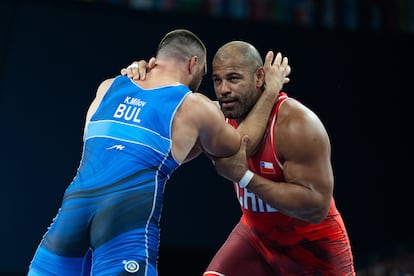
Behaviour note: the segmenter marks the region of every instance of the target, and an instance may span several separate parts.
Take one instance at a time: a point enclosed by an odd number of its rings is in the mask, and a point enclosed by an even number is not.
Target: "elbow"
[[[312,202],[308,209],[306,221],[313,224],[317,224],[323,221],[327,216],[331,206],[332,198],[332,191],[331,189],[329,193],[320,193],[318,197],[317,195]]]
[[[323,221],[326,217],[328,213],[329,209],[329,204],[328,207],[320,206],[314,207],[316,206],[310,207],[309,205],[306,209],[297,210],[293,212],[287,212],[285,213],[303,221],[307,223],[313,224],[317,224]]]
[[[309,216],[307,218],[307,222],[313,224],[317,224],[323,221],[326,217],[329,209],[325,208],[322,208],[314,212]]]
[[[307,213],[307,215],[305,219],[308,223],[315,224],[317,224],[323,221],[326,217],[329,211],[330,205],[330,203],[321,205],[318,206],[310,209],[313,211]]]

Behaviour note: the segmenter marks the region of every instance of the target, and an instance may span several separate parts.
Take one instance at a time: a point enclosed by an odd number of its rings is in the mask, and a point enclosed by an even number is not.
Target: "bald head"
[[[220,47],[213,58],[212,69],[212,76],[215,93],[224,114],[227,118],[238,120],[242,120],[247,115],[258,99],[263,91],[265,74],[263,67],[263,62],[257,49],[252,45],[246,42],[240,41],[232,41]]]
[[[253,71],[257,69],[258,67],[263,66],[263,61],[259,53],[255,47],[249,43],[242,41],[232,41],[225,44],[219,48],[215,55],[213,59],[213,68],[215,62],[221,62],[227,63],[230,61],[237,61],[241,65],[246,66],[245,68]]]

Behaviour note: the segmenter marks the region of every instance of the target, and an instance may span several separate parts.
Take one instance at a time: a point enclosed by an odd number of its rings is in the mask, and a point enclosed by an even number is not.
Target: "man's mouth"
[[[226,100],[222,100],[220,101],[221,105],[222,108],[225,109],[229,109],[233,108],[236,104],[237,101],[236,100],[232,100],[228,99]]]
[[[222,108],[226,109],[230,109],[234,107],[236,103],[234,102],[224,102],[226,103],[222,103]]]

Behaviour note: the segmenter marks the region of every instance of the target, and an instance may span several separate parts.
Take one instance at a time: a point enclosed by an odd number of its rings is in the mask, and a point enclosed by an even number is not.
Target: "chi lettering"
[[[267,213],[268,212],[278,212],[278,210],[272,207],[254,194],[254,193],[250,192],[245,188],[240,188],[238,184],[235,184],[237,197],[242,208],[249,210],[253,212]]]

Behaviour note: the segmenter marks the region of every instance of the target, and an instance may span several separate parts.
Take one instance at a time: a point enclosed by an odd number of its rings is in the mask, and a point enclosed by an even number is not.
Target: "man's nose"
[[[218,90],[220,94],[225,95],[231,93],[230,87],[229,86],[227,82],[226,81],[222,81],[218,87]]]

